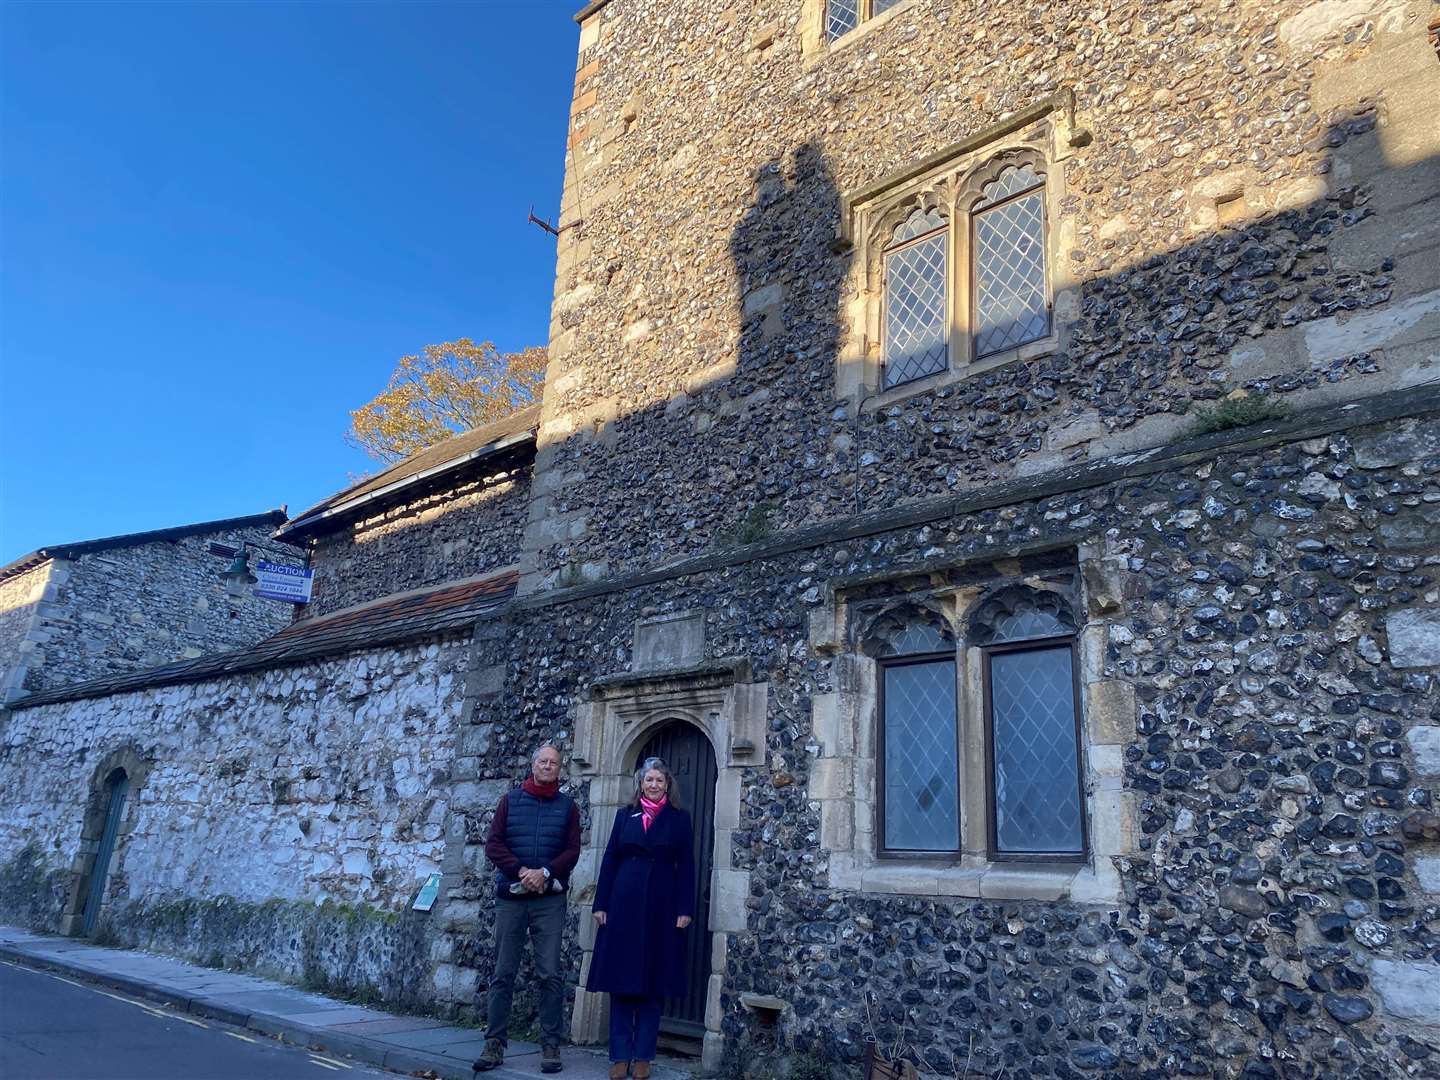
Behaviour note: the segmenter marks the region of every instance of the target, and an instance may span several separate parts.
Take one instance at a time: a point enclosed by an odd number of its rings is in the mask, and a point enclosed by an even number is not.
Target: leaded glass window
[[[955,660],[953,656],[886,663],[881,668],[884,698],[883,723],[883,847],[890,851],[953,852],[960,848]]]
[[[897,6],[902,0],[826,0],[826,9],[825,28],[827,40],[833,41],[854,29],[864,20],[879,15],[893,7]]]
[[[1050,314],[1047,295],[1044,244],[1044,177],[1029,164],[1006,167],[994,181],[984,186],[981,200],[973,209],[974,334],[976,359],[1045,337],[1050,331]]]
[[[947,336],[948,318],[947,223],[938,210],[915,209],[894,231],[884,257],[885,283],[885,352],[884,385],[887,389],[946,370],[948,360]]]
[[[986,699],[992,805],[991,842],[996,855],[1080,855],[1085,851],[1073,650],[1074,623],[1066,604],[1054,593],[1015,590],[1000,594],[981,608],[973,635],[993,643],[986,650]]]
[[[827,39],[832,41],[858,26],[860,19],[860,8],[862,0],[827,0],[826,11],[826,31]]]
[[[948,627],[934,610],[904,606],[877,617],[866,629],[866,652],[880,658],[880,848],[895,852],[951,853],[959,850],[959,743],[958,739],[955,641]]]

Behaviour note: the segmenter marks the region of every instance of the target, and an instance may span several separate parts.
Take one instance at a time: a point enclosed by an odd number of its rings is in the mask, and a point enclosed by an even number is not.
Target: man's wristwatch
[[[547,881],[551,879],[552,875],[548,867],[542,867],[541,869],[544,876]]]

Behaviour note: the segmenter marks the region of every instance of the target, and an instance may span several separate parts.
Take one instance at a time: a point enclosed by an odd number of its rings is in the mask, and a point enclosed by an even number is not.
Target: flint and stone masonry
[[[113,674],[138,670],[249,645],[285,627],[292,615],[289,605],[254,598],[230,599],[218,577],[227,563],[207,550],[209,544],[267,543],[272,529],[286,519],[280,512],[47,549],[17,561],[16,572],[0,579],[0,700]]]
[[[823,0],[595,0],[580,15],[548,370],[529,474],[472,504],[462,483],[373,517],[387,565],[361,531],[315,545],[337,580],[335,602],[363,603],[476,570],[471,554],[449,559],[446,544],[511,537],[483,565],[519,567],[519,593],[439,645],[438,675],[412,645],[366,650],[365,692],[346,700],[356,652],[313,671],[314,686],[293,706],[287,669],[217,681],[131,750],[84,719],[103,707],[78,696],[17,710],[0,764],[23,825],[0,835],[5,910],[58,927],[80,874],[34,873],[39,853],[79,851],[93,789],[108,762],[132,752],[134,775],[220,767],[199,749],[237,701],[254,725],[235,732],[237,755],[319,709],[340,741],[400,761],[385,679],[416,691],[406,730],[443,768],[424,774],[438,831],[408,832],[398,773],[355,790],[348,821],[392,843],[297,838],[321,807],[256,798],[251,858],[333,868],[237,900],[230,881],[160,878],[160,868],[123,853],[123,875],[108,886],[111,933],[194,954],[211,931],[201,922],[165,923],[161,904],[266,906],[261,896],[371,904],[343,963],[299,964],[337,987],[397,971],[382,996],[474,1017],[490,978],[492,897],[482,844],[495,798],[522,775],[543,739],[567,753],[568,781],[585,814],[585,854],[573,882],[570,976],[587,965],[598,858],[629,773],[651,737],[683,731],[705,740],[716,769],[708,823],[697,1015],[685,1029],[707,1069],[741,1073],[803,1050],[852,1075],[870,1041],[954,1077],[1440,1078],[1440,64],[1426,31],[1434,5],[1399,0],[1210,0],[1183,10],[1123,1],[1092,9],[903,0],[829,40]],[[1068,631],[1079,723],[1075,726],[1082,850],[1073,858],[1012,861],[996,855],[987,833],[986,629],[1011,596],[1041,597]],[[938,858],[882,851],[880,659],[906,626],[954,650],[959,850]],[[973,342],[969,200],[1010,163],[1043,174],[1046,333],[1022,346],[982,354]],[[948,229],[943,365],[933,375],[890,386],[884,373],[885,250],[894,227],[918,210],[955,216]],[[326,801],[338,765],[307,741],[249,766],[270,784],[297,768]],[[112,697],[103,706],[116,727],[190,690],[158,686]],[[407,913],[401,883],[438,859],[441,901],[428,916]],[[604,999],[577,991],[571,1033],[591,1043],[603,1033]],[[172,787],[139,798],[129,828],[182,812]],[[67,757],[39,753],[46,732],[72,732]]]

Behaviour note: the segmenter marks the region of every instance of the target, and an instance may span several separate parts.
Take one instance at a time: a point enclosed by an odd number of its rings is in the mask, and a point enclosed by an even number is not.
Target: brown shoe
[[[627,1077],[630,1063],[627,1061],[612,1062],[609,1069],[609,1080],[623,1080]]]
[[[651,1061],[634,1061],[632,1064],[631,1075],[637,1080],[646,1080],[650,1077]]]

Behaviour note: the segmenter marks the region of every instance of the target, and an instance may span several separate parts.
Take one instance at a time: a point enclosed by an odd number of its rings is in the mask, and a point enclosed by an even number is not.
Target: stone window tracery
[[[1073,571],[1061,570],[1047,578],[999,584],[965,593],[965,602],[923,593],[869,601],[856,609],[854,648],[873,662],[875,695],[874,851],[881,858],[957,859],[978,855],[990,862],[1083,860],[1088,852],[1077,655],[1076,583]]]
[[[1021,358],[1037,356],[1058,347],[1052,299],[1049,222],[1055,201],[1047,144],[1052,134],[1042,123],[1017,145],[966,154],[890,191],[861,196],[850,207],[857,253],[858,303],[854,310],[855,347],[841,366],[852,365],[836,384],[842,394],[879,395],[916,383],[920,390]]]

